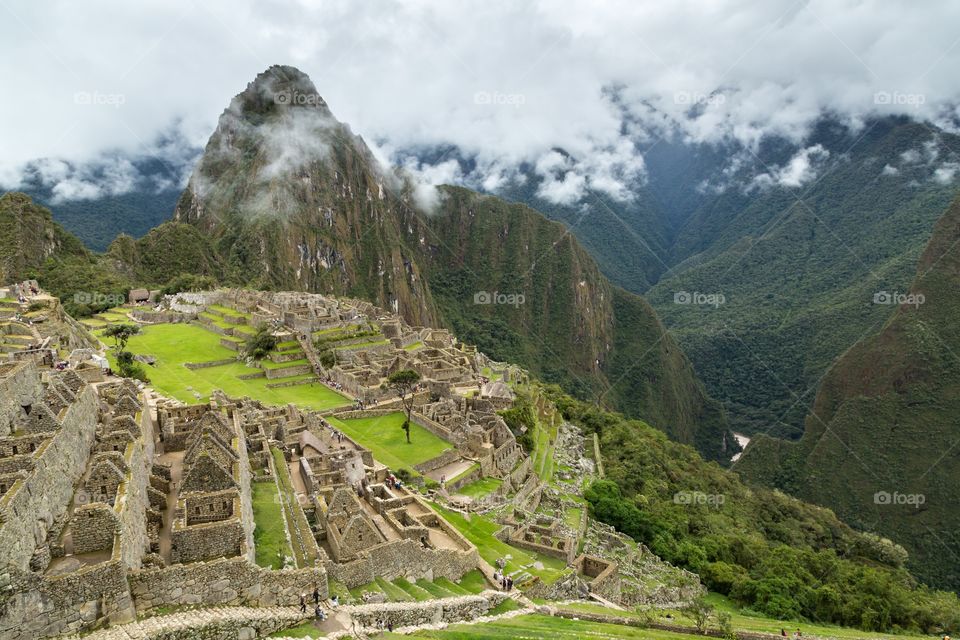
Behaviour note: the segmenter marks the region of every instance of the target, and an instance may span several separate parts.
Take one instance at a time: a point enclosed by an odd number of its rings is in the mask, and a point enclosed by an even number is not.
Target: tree
[[[257,329],[256,333],[249,338],[245,345],[245,349],[247,356],[260,360],[266,357],[272,350],[276,348],[278,341],[277,337],[273,335],[271,328],[267,324],[262,324]]]
[[[139,325],[125,324],[110,325],[104,332],[104,336],[113,339],[115,343],[114,350],[120,375],[141,380],[147,381],[146,375],[141,367],[134,361],[133,354],[126,350],[128,342],[131,337],[140,333]]]
[[[699,632],[704,633],[707,627],[707,623],[713,613],[713,608],[706,600],[703,596],[699,596],[681,608],[681,612],[693,621]]]
[[[411,443],[410,432],[411,417],[414,401],[414,391],[421,378],[420,374],[413,370],[408,369],[397,371],[389,376],[387,381],[390,388],[392,388],[400,400],[406,415],[402,427],[405,431],[407,443]]]
[[[122,323],[108,326],[104,332],[104,336],[113,339],[115,343],[114,350],[118,361],[122,360],[129,340],[131,337],[140,333],[140,326],[132,324]]]

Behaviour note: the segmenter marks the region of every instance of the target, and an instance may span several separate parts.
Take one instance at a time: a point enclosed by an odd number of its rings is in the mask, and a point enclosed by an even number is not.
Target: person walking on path
[[[300,599],[300,612],[302,613],[306,613],[306,601],[305,594],[301,594]]]

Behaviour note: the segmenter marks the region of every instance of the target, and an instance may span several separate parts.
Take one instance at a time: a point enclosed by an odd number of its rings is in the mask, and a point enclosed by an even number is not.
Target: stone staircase
[[[220,628],[225,632],[234,631],[231,635],[239,640],[250,640],[296,624],[311,617],[300,613],[298,607],[213,607],[189,610],[141,619],[130,623],[96,631],[83,636],[83,640],[149,640],[153,638],[166,637],[170,634],[183,633],[183,637],[189,637],[186,632],[193,629],[195,634],[201,628]],[[69,636],[70,640],[78,640],[81,636]]]

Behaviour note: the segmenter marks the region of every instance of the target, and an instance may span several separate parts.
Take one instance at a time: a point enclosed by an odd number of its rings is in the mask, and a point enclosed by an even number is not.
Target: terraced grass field
[[[405,468],[413,471],[413,466],[434,458],[453,446],[416,423],[411,424],[411,443],[407,443],[405,433],[402,428],[404,417],[403,412],[395,412],[384,416],[342,420],[330,417],[329,422],[360,444],[370,449],[376,459],[394,470]]]
[[[293,557],[292,552],[286,538],[283,522],[283,512],[281,508],[275,483],[271,481],[251,483],[252,497],[252,504],[255,525],[254,536],[256,555],[256,562],[259,566],[279,569],[283,567],[284,557]]]
[[[259,373],[259,369],[249,367],[238,361],[218,366],[191,370],[183,365],[187,362],[205,362],[235,358],[237,353],[219,344],[220,336],[194,324],[157,324],[143,327],[140,334],[130,339],[128,349],[136,355],[150,355],[156,358],[156,364],[143,366],[152,385],[160,392],[187,403],[206,401],[215,389],[221,389],[228,395],[234,397],[247,396],[271,404],[280,406],[290,403],[313,410],[324,410],[349,404],[349,400],[319,382],[288,387],[270,388],[266,385],[278,382],[311,379],[312,375],[270,380],[259,378],[243,380],[238,376]],[[105,339],[105,343],[112,348],[112,340]],[[199,401],[193,392],[200,394]]]
[[[446,509],[435,504],[430,505],[472,543],[476,546],[481,557],[493,566],[498,559],[510,557],[506,564],[506,570],[508,574],[518,570],[523,570],[550,583],[569,571],[564,560],[522,550],[500,541],[493,535],[501,526],[481,515],[473,514],[469,520],[457,512]],[[543,568],[536,568],[535,563],[541,564]]]
[[[503,481],[498,478],[488,477],[470,483],[460,488],[456,493],[474,498],[481,498],[494,492],[501,486]]]
[[[378,637],[394,639],[414,637],[419,638],[433,638],[445,640],[464,640],[534,638],[550,638],[554,640],[607,639],[646,640],[674,640],[691,637],[682,634],[610,624],[597,623],[535,614],[530,614],[496,621],[472,625],[466,624],[453,625],[443,630],[422,631],[411,635],[383,634]]]

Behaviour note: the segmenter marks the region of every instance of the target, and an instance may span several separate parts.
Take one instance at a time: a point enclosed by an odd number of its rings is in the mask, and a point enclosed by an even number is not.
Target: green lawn
[[[502,484],[502,480],[498,478],[487,477],[470,483],[460,488],[456,493],[475,498],[480,498],[490,494],[497,490]]]
[[[498,559],[511,556],[506,565],[507,574],[522,569],[550,584],[568,571],[565,562],[560,559],[529,552],[507,544],[494,537],[494,533],[500,528],[498,524],[482,516],[473,514],[469,521],[457,512],[448,510],[435,504],[430,505],[472,543],[477,547],[481,557],[493,566]],[[531,566],[536,562],[541,562],[544,569],[538,569]]]
[[[396,412],[380,417],[341,420],[334,417],[327,418],[330,423],[363,446],[369,449],[377,460],[395,470],[402,468],[413,470],[413,466],[434,458],[453,446],[414,422],[411,426],[411,443],[407,444],[402,425],[405,415],[401,412]]]
[[[215,389],[221,389],[231,397],[249,396],[269,404],[281,406],[290,403],[309,409],[323,410],[350,404],[347,399],[319,382],[310,384],[270,389],[267,384],[280,381],[263,379],[239,380],[238,375],[258,373],[259,369],[249,367],[238,361],[227,365],[191,370],[182,365],[186,362],[204,362],[237,357],[235,352],[219,344],[220,336],[194,324],[159,324],[142,327],[142,333],[130,339],[128,349],[135,354],[152,355],[157,359],[155,366],[143,366],[151,383],[158,391],[187,403],[206,401]],[[193,395],[194,390],[202,396],[199,400]],[[106,344],[112,347],[112,340],[105,339]]]
[[[283,523],[283,513],[279,502],[277,489],[273,480],[265,482],[255,482],[251,483],[252,497],[252,503],[255,525],[254,536],[256,555],[256,562],[259,566],[279,569],[283,567],[284,556],[292,557],[292,552],[286,538]]]
[[[651,640],[676,640],[690,636],[655,630],[567,619],[537,614],[531,614],[480,624],[457,624],[440,631],[432,630],[423,631],[407,636],[396,634],[384,634],[379,637],[395,639],[410,637],[450,640],[464,640],[532,638],[549,638],[556,640],[600,639]]]

